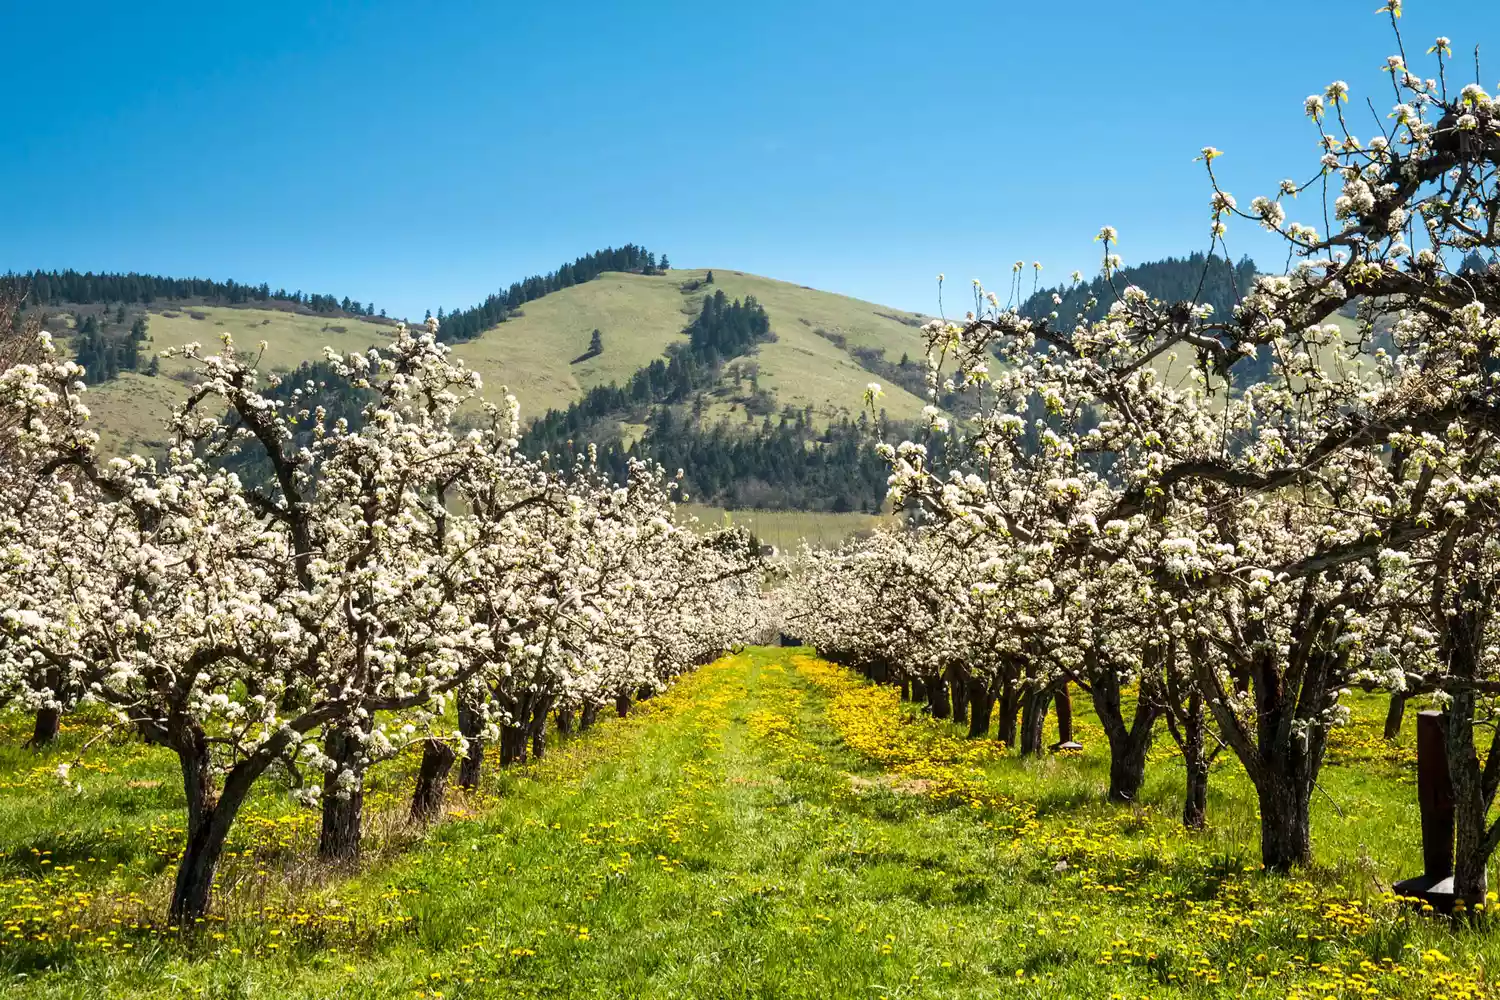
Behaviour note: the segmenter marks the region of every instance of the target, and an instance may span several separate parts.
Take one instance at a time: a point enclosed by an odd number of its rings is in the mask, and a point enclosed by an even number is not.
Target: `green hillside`
[[[675,270],[659,275],[610,273],[526,304],[522,314],[457,347],[456,353],[482,372],[491,387],[504,383],[520,400],[525,415],[565,406],[594,386],[627,380],[635,371],[661,356],[669,344],[686,342],[685,329],[699,313],[705,295],[719,289],[732,299],[754,296],[768,312],[776,342],[760,345],[747,363],[756,367],[759,388],[772,394],[779,408],[811,406],[824,419],[842,410],[857,414],[866,384],[873,378],[851,351],[857,348],[883,349],[893,362],[904,353],[920,355],[920,336],[908,314],[871,303],[760,276],[715,269],[715,285],[703,284],[708,270]],[[887,386],[884,404],[893,418],[910,419],[918,415],[924,402],[896,386]],[[749,383],[737,393],[728,378],[707,414],[710,419],[743,411]],[[601,330],[605,350],[596,357],[573,363],[586,353],[594,329]],[[846,338],[846,349],[819,334],[819,330]]]
[[[776,339],[731,366],[704,413],[704,420],[743,417],[755,386],[770,396],[776,409],[811,407],[818,422],[845,413],[858,414],[865,384],[879,378],[862,366],[854,350],[882,350],[893,363],[904,354],[921,355],[921,342],[915,316],[867,302],[746,273],[715,269],[715,285],[704,284],[707,270],[674,270],[664,274],[609,273],[527,303],[519,315],[454,348],[456,354],[482,373],[488,397],[497,398],[504,386],[517,395],[525,418],[571,403],[593,386],[626,381],[635,371],[662,356],[669,345],[687,341],[684,331],[701,308],[704,296],[720,289],[732,298],[756,297],[767,310]],[[319,359],[325,345],[344,351],[361,349],[389,335],[390,326],[367,320],[302,314],[278,309],[175,305],[148,309],[149,352],[196,341],[212,347],[225,330],[246,350],[265,340],[267,369],[289,371],[302,361]],[[165,361],[157,378],[129,373],[90,389],[87,399],[110,451],[151,450],[164,442],[162,419],[169,405],[186,394],[181,361]],[[924,402],[897,386],[886,383],[883,404],[892,418],[912,419]],[[583,361],[594,329],[601,330],[604,351]],[[742,371],[738,386],[730,373],[736,365]]]

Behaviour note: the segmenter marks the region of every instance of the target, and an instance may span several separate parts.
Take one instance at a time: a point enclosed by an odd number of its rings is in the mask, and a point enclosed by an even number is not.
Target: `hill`
[[[611,272],[527,303],[520,314],[455,347],[456,353],[485,375],[487,386],[507,385],[521,402],[524,415],[537,415],[579,400],[589,388],[624,381],[673,346],[687,343],[686,329],[699,314],[705,297],[722,290],[729,299],[755,298],[766,310],[775,340],[760,344],[748,359],[734,366],[743,373],[737,392],[732,373],[712,394],[707,419],[744,414],[757,389],[770,395],[774,411],[811,407],[820,421],[859,411],[865,385],[875,377],[858,356],[860,350],[882,352],[893,360],[905,353],[921,353],[915,315],[844,296],[742,272],[714,269],[714,285],[707,284],[708,270],[673,270],[656,275]],[[896,386],[887,386],[885,404],[893,419],[912,419],[919,413],[924,401]],[[592,331],[600,330],[604,350],[587,358]]]
[[[453,345],[455,354],[482,374],[487,398],[513,391],[528,422],[581,401],[591,389],[625,384],[656,361],[660,367],[688,347],[692,328],[709,299],[759,304],[769,330],[749,346],[715,352],[689,393],[657,398],[567,431],[560,440],[533,442],[540,448],[573,440],[600,442],[620,468],[630,454],[646,454],[689,469],[691,493],[710,503],[830,510],[879,510],[884,475],[855,448],[865,387],[872,379],[885,385],[884,407],[890,420],[909,421],[918,417],[924,401],[891,380],[902,359],[921,356],[920,317],[868,302],[734,270],[611,271],[562,285],[555,274],[573,275],[566,269],[447,318],[462,334]],[[161,300],[123,305],[61,302],[49,301],[50,324],[82,359],[109,356],[111,368],[87,395],[107,451],[158,451],[165,443],[164,415],[186,395],[191,377],[180,359],[145,362],[165,349],[196,341],[212,347],[223,332],[248,351],[264,341],[265,369],[284,373],[321,358],[325,346],[341,351],[361,350],[390,335],[390,322],[369,316],[311,311],[305,304],[253,299],[236,305]],[[119,346],[90,353],[89,341],[119,345],[139,320],[145,328],[137,365],[114,365]],[[708,460],[721,465],[731,443],[739,461],[777,467],[773,471],[720,468],[711,476],[697,476],[694,466]],[[920,363],[907,360],[906,383],[920,389]],[[475,317],[503,318],[483,329]]]

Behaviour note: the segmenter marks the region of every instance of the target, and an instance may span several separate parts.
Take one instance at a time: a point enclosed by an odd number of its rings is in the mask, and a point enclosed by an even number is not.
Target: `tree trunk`
[[[428,738],[424,743],[423,759],[418,773],[411,806],[411,817],[413,821],[424,822],[435,818],[441,814],[449,775],[457,756],[453,748],[443,741]]]
[[[978,677],[969,680],[970,723],[968,733],[969,738],[982,738],[988,735],[995,700],[986,683]]]
[[[623,718],[627,717],[631,708],[631,699],[629,693],[621,693],[616,696],[616,709],[618,717]]]
[[[60,733],[60,709],[56,707],[45,707],[37,710],[34,721],[33,734],[25,746],[33,749],[40,750],[54,741]],[[62,678],[60,670],[54,667],[47,670],[45,674],[45,683],[54,698],[60,698],[60,689],[62,685]]]
[[[1159,709],[1151,673],[1143,679],[1132,723],[1127,727],[1123,714],[1118,672],[1108,666],[1099,666],[1095,671],[1090,693],[1096,714],[1106,735],[1110,750],[1110,762],[1108,800],[1117,803],[1131,803],[1137,801],[1144,778],[1147,755],[1154,739],[1154,728]],[[1155,660],[1147,663],[1148,671],[1155,666]]]
[[[1021,707],[1021,700],[1019,690],[1013,678],[1007,676],[1003,683],[1001,695],[998,701],[998,717],[996,739],[1008,748],[1016,748],[1018,744],[1018,733],[1017,716]]]
[[[221,801],[204,809],[198,822],[190,826],[182,855],[179,860],[168,918],[173,925],[184,926],[207,914],[216,870],[234,816],[242,803],[244,799],[234,802]]]
[[[1045,689],[1037,691],[1029,691],[1022,698],[1022,713],[1020,739],[1021,756],[1040,755],[1043,751],[1043,738],[1046,716],[1053,692]]]
[[[1500,834],[1500,821],[1491,829],[1487,820],[1495,793],[1487,786],[1485,768],[1481,767],[1477,753],[1474,725],[1478,699],[1472,687],[1453,691],[1446,720],[1445,746],[1451,785],[1455,842],[1453,869],[1453,890],[1456,898],[1472,905],[1485,899],[1488,863],[1496,848],[1496,839]],[[1462,620],[1452,628],[1462,634],[1451,661],[1454,674],[1464,679],[1478,677],[1478,652],[1484,633],[1470,620]],[[1493,733],[1489,752],[1491,759],[1500,748],[1500,728]],[[1459,619],[1470,619],[1469,615],[1458,615]]]
[[[945,684],[941,678],[928,678],[926,684],[929,708],[933,718],[940,719],[945,719],[949,717],[951,707]]]
[[[532,718],[528,729],[532,745],[532,758],[539,761],[545,758],[546,750],[546,726],[552,702],[552,696],[540,696],[535,698],[532,710]]]
[[[966,680],[955,675],[948,680],[952,715],[952,720],[959,725],[968,725],[968,685]]]
[[[501,726],[500,761],[502,767],[508,767],[519,764],[523,765],[527,762],[528,748],[528,732],[524,726],[507,723]]]
[[[1206,828],[1206,803],[1210,764],[1205,745],[1205,719],[1201,696],[1195,687],[1189,696],[1187,714],[1183,720],[1182,733],[1182,748],[1186,770],[1186,786],[1183,814],[1183,824],[1186,829],[1200,830]]]
[[[593,726],[595,722],[599,706],[595,703],[591,701],[586,701],[580,710],[579,729],[580,734],[588,732]]]
[[[1312,856],[1310,841],[1310,788],[1300,788],[1295,780],[1279,775],[1264,775],[1257,790],[1261,816],[1261,846],[1263,863],[1268,870],[1285,872],[1294,867],[1310,863]]]
[[[1074,742],[1072,705],[1068,682],[1065,678],[1057,688],[1055,694],[1055,707],[1059,731],[1058,744]]]
[[[909,679],[903,675],[900,684],[900,697],[902,701],[908,701],[912,699],[911,683]]]
[[[33,734],[24,746],[37,750],[40,750],[53,742],[58,736],[60,732],[60,709],[52,707],[37,710],[34,721]]]
[[[565,739],[573,734],[574,726],[574,709],[559,709],[556,713],[556,729],[560,738]]]
[[[321,826],[318,851],[319,857],[326,861],[345,862],[357,859],[360,853],[363,797],[363,775],[365,771],[366,755],[360,733],[343,726],[328,728],[324,738],[324,752],[334,763],[334,769],[324,774],[321,802]]]
[[[927,694],[925,681],[920,676],[913,676],[910,681],[910,695],[912,702],[921,703],[927,701]]]
[[[1384,740],[1398,740],[1401,731],[1407,699],[1407,693],[1395,690],[1391,694],[1384,726]]]
[[[169,912],[171,924],[187,927],[208,912],[215,872],[232,824],[255,779],[265,767],[265,762],[242,761],[230,774],[222,794],[215,796],[207,739],[201,728],[192,724],[173,738],[179,760],[188,807],[188,819],[185,843],[179,860]]]
[[[463,759],[459,767],[459,784],[461,788],[471,791],[479,787],[483,771],[484,747],[482,736],[484,720],[476,705],[469,698],[461,698],[458,703],[458,727],[466,742]]]

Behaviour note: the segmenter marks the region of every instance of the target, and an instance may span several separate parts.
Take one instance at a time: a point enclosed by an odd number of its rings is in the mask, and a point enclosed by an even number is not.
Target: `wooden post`
[[[1446,716],[1436,711],[1418,712],[1416,728],[1417,744],[1418,797],[1422,829],[1424,871],[1422,876],[1399,882],[1392,888],[1397,895],[1416,898],[1445,913],[1453,907],[1454,808],[1452,786],[1447,757],[1447,733]]]

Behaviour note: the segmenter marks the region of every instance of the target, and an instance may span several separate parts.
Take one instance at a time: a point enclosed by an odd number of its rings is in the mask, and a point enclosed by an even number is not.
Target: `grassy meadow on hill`
[[[700,311],[704,295],[722,289],[731,299],[754,295],[768,311],[775,340],[732,364],[756,368],[758,387],[771,395],[776,409],[812,407],[819,422],[843,412],[858,414],[866,384],[877,378],[859,364],[853,349],[883,349],[889,361],[922,354],[914,316],[890,308],[781,281],[727,270],[715,270],[715,285],[702,284],[708,270],[675,270],[658,276],[613,272],[526,303],[519,315],[454,348],[455,353],[483,375],[487,395],[498,398],[503,387],[519,397],[524,418],[569,405],[594,386],[627,381],[635,371],[662,356],[670,344],[686,342],[685,331]],[[243,350],[266,341],[266,369],[283,372],[321,357],[325,346],[342,351],[361,350],[389,336],[390,325],[362,319],[311,315],[279,309],[172,305],[148,310],[149,352],[197,341],[212,349],[221,333],[230,332]],[[108,451],[159,449],[165,438],[161,424],[168,408],[186,394],[181,361],[165,361],[156,380],[129,372],[89,390],[88,400]],[[737,386],[728,369],[705,412],[705,419],[744,419],[750,382]],[[897,386],[887,385],[882,403],[893,418],[912,419],[924,402]],[[585,358],[594,329],[601,330],[604,352]],[[841,348],[827,334],[845,342]]]
[[[170,755],[119,735],[81,751],[95,730],[88,719],[71,719],[58,746],[36,755],[19,747],[28,720],[9,715],[0,731],[0,994],[22,998],[339,997],[465,1000],[484,997],[1048,998],[1053,997],[1491,997],[1500,939],[1484,929],[1463,931],[1390,900],[1389,882],[1420,867],[1410,726],[1395,744],[1380,739],[1381,700],[1355,694],[1353,725],[1336,732],[1313,817],[1319,864],[1287,878],[1263,873],[1255,859],[1256,799],[1236,762],[1223,754],[1212,775],[1208,831],[1189,833],[1180,827],[1181,763],[1170,740],[1157,741],[1140,802],[1116,807],[1102,801],[1108,763],[1103,732],[1078,698],[1080,752],[1027,761],[899,703],[897,694],[799,650],[751,649],[694,672],[632,714],[554,748],[546,761],[492,774],[477,796],[454,795],[441,825],[412,828],[403,817],[415,756],[379,766],[370,793],[371,851],[355,871],[315,866],[316,814],[269,790],[254,799],[221,873],[217,914],[187,935],[162,925],[183,800]],[[56,765],[77,759],[64,788]]]

